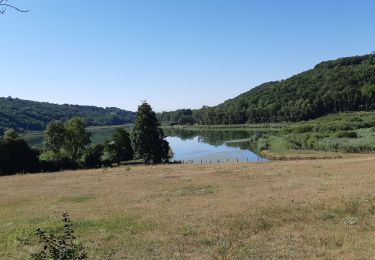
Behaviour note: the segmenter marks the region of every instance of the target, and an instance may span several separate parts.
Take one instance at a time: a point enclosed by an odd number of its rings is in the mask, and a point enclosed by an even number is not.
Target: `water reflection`
[[[226,130],[221,131],[215,130],[196,130],[174,129],[166,129],[165,133],[172,149],[174,154],[173,160],[177,160],[198,163],[209,163],[244,162],[257,162],[268,161],[255,153],[254,154],[255,146],[252,139],[256,133],[255,131],[230,131]]]

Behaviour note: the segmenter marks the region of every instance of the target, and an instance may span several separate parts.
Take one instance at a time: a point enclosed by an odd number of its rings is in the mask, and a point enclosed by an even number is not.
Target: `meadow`
[[[362,155],[347,158],[324,160],[277,161],[257,164],[130,166],[106,169],[71,171],[28,175],[6,176],[0,178],[0,259],[24,259],[37,249],[35,231],[38,227],[50,229],[61,225],[61,214],[68,211],[73,219],[77,237],[87,249],[90,259],[223,259],[280,258],[369,259],[375,255],[375,196],[373,189],[375,182],[375,155]]]

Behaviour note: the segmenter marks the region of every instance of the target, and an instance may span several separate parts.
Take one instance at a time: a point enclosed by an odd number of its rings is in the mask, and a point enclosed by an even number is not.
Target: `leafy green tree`
[[[38,153],[34,150],[29,147],[25,140],[22,139],[15,131],[11,130],[7,130],[4,134],[4,136],[0,138],[0,175],[8,174],[12,174],[22,172],[36,172],[39,168]]]
[[[64,161],[79,162],[86,151],[87,147],[90,143],[90,134],[86,131],[84,122],[79,117],[75,117],[65,123],[58,121],[53,121],[48,124],[47,129],[44,135],[44,145],[46,152],[53,152],[47,156],[50,157],[52,156],[54,160],[59,161]]]
[[[90,142],[90,133],[87,132],[83,120],[77,117],[72,118],[72,119],[65,123],[65,140],[63,144],[63,148],[65,151],[68,157],[74,161],[78,161],[81,158]]]
[[[118,164],[124,161],[128,161],[133,159],[134,157],[134,153],[133,149],[131,145],[131,142],[129,134],[125,129],[121,128],[116,128],[113,133],[112,136],[112,141],[106,145],[106,152],[107,152],[109,156],[109,160],[112,162],[118,163]]]
[[[64,123],[60,121],[53,121],[48,124],[46,131],[45,131],[43,140],[44,142],[44,146],[46,150],[51,151],[57,154],[60,154],[62,148],[65,142],[66,136],[66,131]]]
[[[170,156],[169,155],[170,148],[168,143],[165,139],[163,130],[159,127],[160,125],[156,117],[156,115],[149,104],[144,101],[138,108],[137,116],[135,122],[131,135],[132,144],[134,151],[136,159],[141,159],[147,163],[159,163],[168,161]]]

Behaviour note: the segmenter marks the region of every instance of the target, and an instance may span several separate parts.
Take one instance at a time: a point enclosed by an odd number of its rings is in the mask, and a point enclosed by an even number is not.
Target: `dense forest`
[[[69,105],[68,104],[60,105],[43,102],[37,102],[8,97],[9,98],[0,98],[0,133],[4,131],[5,129],[10,128],[20,132],[44,130],[49,122],[53,120],[61,120],[65,121],[77,116],[83,119],[87,126],[110,125],[118,125],[128,123],[133,123],[135,119],[136,113],[119,109],[120,108],[106,108],[91,106]]]
[[[235,124],[292,121],[308,120],[332,113],[350,111],[366,111],[375,109],[375,54],[370,55],[342,58],[332,61],[321,62],[312,69],[299,74],[285,80],[265,83],[219,105],[214,107],[203,107],[198,110],[191,111],[187,110],[180,110],[159,114],[159,119],[164,123],[176,124],[181,123],[190,124],[196,122],[200,124]],[[184,119],[189,119],[188,123],[184,121]]]

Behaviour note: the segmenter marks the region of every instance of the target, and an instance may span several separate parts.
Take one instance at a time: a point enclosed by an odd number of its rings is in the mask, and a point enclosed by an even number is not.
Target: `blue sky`
[[[375,1],[365,0],[203,0],[60,0],[8,0],[8,2],[31,11],[25,14],[9,10],[0,17],[0,96],[10,96],[40,101],[105,106],[114,106],[134,111],[142,100],[146,100],[158,111],[189,107],[198,108],[204,105],[215,105],[267,81],[283,79],[313,67],[318,62],[339,57],[365,54],[375,51],[374,15]]]

